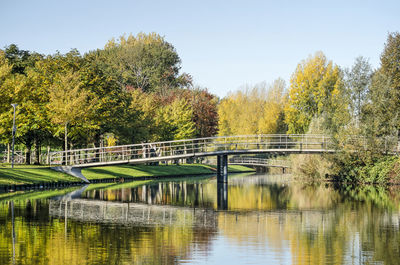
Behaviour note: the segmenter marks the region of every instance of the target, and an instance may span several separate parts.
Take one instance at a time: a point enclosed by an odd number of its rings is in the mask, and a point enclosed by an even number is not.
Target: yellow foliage
[[[115,146],[116,146],[117,142],[117,140],[114,135],[109,135],[106,140],[107,140],[107,145],[108,147]]]
[[[292,76],[291,81],[288,100],[285,109],[285,117],[289,133],[303,133],[307,132],[309,124],[314,117],[317,117],[324,112],[329,112],[332,108],[339,93],[342,82],[339,67],[328,61],[322,52],[317,52],[314,56],[309,58],[298,65],[295,72]]]
[[[218,108],[219,122],[219,135],[240,135],[277,133],[281,126],[283,114],[284,91],[285,87],[284,81],[281,79],[277,79],[272,85],[268,87],[264,84],[257,85],[252,88],[246,87],[246,88],[229,95],[221,101]]]

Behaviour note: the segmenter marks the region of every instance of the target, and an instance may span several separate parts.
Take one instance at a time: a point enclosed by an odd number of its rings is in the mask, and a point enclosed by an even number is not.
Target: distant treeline
[[[321,51],[299,63],[290,80],[290,84],[287,88],[283,80],[278,79],[269,86],[263,83],[237,91],[222,99],[219,105],[219,131],[220,135],[239,134],[287,133],[296,134],[324,134],[332,136],[337,148],[343,152],[331,156],[317,157],[297,156],[301,172],[318,178],[333,175],[340,181],[363,182],[382,182],[393,181],[400,182],[400,164],[398,159],[384,155],[385,148],[392,147],[397,144],[400,134],[400,34],[397,32],[389,34],[380,59],[380,66],[374,70],[366,58],[358,57],[351,68],[342,68],[327,59]]]
[[[136,36],[121,37],[117,40],[111,39],[103,49],[94,50],[82,55],[75,49],[65,54],[44,55],[20,49],[13,44],[0,51],[0,143],[7,144],[11,142],[13,113],[11,103],[17,103],[16,121],[17,127],[16,142],[25,146],[27,157],[26,161],[30,162],[31,150],[47,146],[60,149],[81,148],[106,145],[139,143],[145,141],[173,140],[216,135],[218,120],[217,110],[218,98],[204,89],[193,86],[191,75],[184,73],[180,73],[181,61],[174,47],[162,37],[155,33],[147,34],[140,33]]]

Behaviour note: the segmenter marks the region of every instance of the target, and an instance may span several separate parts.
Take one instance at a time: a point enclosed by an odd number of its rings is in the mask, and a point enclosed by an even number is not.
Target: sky
[[[59,1],[55,0],[0,0],[0,49],[12,43],[17,44],[20,49],[34,51],[44,54],[65,53],[74,47],[83,53],[103,47],[109,39],[132,33],[134,35],[140,32],[155,32],[161,35],[175,47],[182,61],[182,71],[192,75],[195,85],[207,88],[211,92],[223,98],[230,91],[234,91],[245,85],[252,85],[262,82],[272,83],[276,78],[282,78],[289,84],[290,78],[298,63],[318,51],[322,51],[329,60],[342,67],[351,67],[356,57],[361,56],[368,58],[373,68],[379,67],[379,58],[389,33],[400,30],[400,0],[357,1],[349,0],[323,1],[255,0],[231,1],[206,0],[196,1],[172,0],[168,1],[78,0]]]

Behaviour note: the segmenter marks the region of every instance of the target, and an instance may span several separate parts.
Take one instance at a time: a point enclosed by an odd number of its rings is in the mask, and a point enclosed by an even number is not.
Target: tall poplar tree
[[[291,82],[288,96],[288,100],[285,107],[285,120],[288,126],[288,133],[303,133],[307,132],[312,119],[320,117],[324,115],[330,115],[334,110],[343,87],[342,75],[339,67],[328,61],[322,52],[318,52],[299,64],[291,78]]]

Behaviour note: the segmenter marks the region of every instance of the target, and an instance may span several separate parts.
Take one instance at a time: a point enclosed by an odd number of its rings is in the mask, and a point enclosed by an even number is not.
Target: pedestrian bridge
[[[184,159],[193,159],[202,157],[226,155],[259,154],[274,154],[278,155],[291,154],[312,154],[331,153],[335,152],[330,137],[322,135],[278,134],[271,135],[224,136],[172,141],[157,142],[126,145],[73,150],[53,152],[50,153],[50,163],[52,166],[61,165],[70,165],[76,167],[88,167],[125,164],[136,164],[165,161]]]
[[[258,154],[272,154],[276,155],[297,154],[312,154],[331,153],[335,152],[331,138],[325,135],[279,134],[273,134],[269,135],[223,136],[171,141],[158,142],[127,145],[71,150],[54,152],[50,153],[49,160],[51,166],[57,170],[61,170],[70,174],[74,175],[74,171],[78,171],[79,176],[81,168],[100,166],[116,165],[127,164],[138,164],[186,159],[190,159],[194,160],[199,158],[212,156],[217,157],[217,174],[219,182],[227,182],[228,155]],[[65,168],[57,167],[62,165],[70,167]]]

